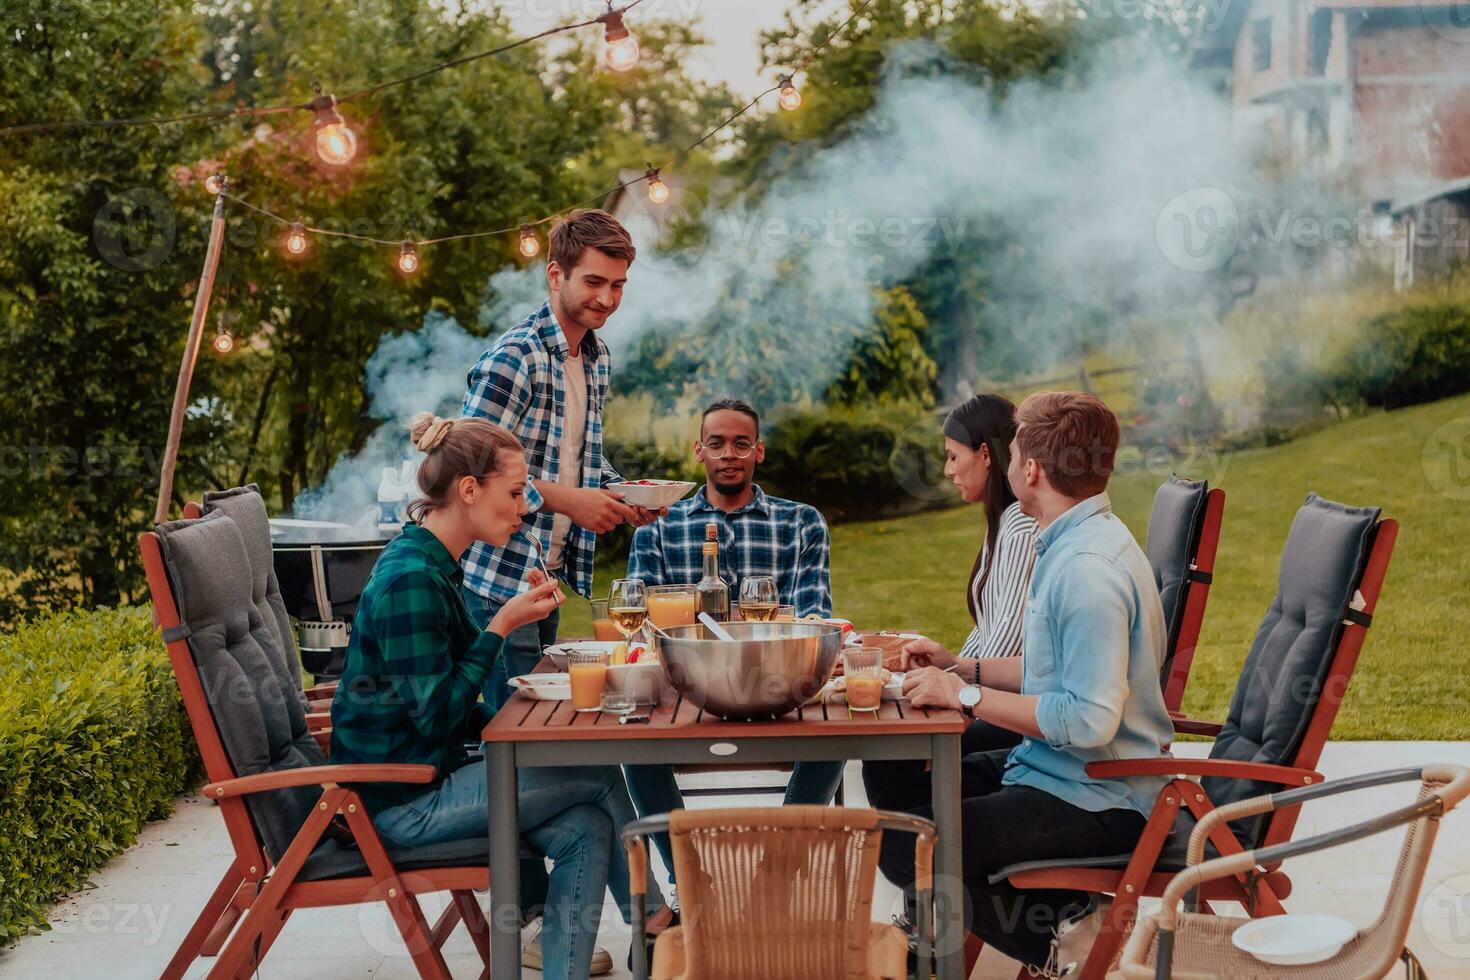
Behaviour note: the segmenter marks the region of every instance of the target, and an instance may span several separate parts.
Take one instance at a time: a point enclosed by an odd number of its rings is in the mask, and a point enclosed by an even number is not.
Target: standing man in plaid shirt
[[[729,587],[733,609],[742,579],[756,575],[775,578],[782,604],[794,605],[797,617],[813,614],[828,618],[832,611],[829,567],[831,538],[825,521],[816,507],[768,495],[753,482],[756,466],[764,460],[765,448],[759,433],[759,417],[754,407],[737,399],[722,399],[705,408],[694,455],[706,468],[707,484],[694,495],[671,506],[667,515],[635,532],[627,570],[628,577],[642,579],[646,585],[696,584],[702,576],[702,551],[707,523],[719,526],[720,573]],[[671,767],[663,765],[625,766],[629,791],[641,816],[664,813],[684,806]],[[797,762],[784,797],[787,804],[830,804],[841,780],[842,762]],[[674,865],[661,834],[655,837],[670,868]]]
[[[623,480],[602,456],[602,416],[610,381],[609,347],[596,335],[619,306],[635,248],[627,231],[612,215],[598,209],[578,209],[553,228],[549,237],[548,300],[522,323],[503,334],[470,370],[462,414],[487,419],[511,431],[523,444],[528,465],[527,504],[532,512],[523,528],[503,549],[476,542],[464,556],[464,592],[471,613],[485,623],[515,594],[537,560],[537,544],[548,569],[583,596],[590,596],[596,536],[626,522],[642,527],[659,515],[624,503],[612,485]],[[547,618],[512,631],[485,687],[486,703],[497,709],[510,695],[507,679],[533,670],[544,646],[555,642],[560,611],[553,611]]]

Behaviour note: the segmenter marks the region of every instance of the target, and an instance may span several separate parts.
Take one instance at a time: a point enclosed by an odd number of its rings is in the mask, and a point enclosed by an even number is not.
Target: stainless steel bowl
[[[669,628],[666,637],[655,634],[655,642],[673,687],[699,707],[727,720],[754,720],[781,717],[812,698],[828,680],[836,666],[842,643],[841,628],[813,622],[731,622],[723,625],[733,638],[730,642],[704,638],[708,632],[699,624]]]

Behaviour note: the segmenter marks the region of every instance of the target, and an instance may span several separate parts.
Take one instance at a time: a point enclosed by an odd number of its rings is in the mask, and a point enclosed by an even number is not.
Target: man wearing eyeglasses
[[[759,432],[759,416],[751,404],[735,399],[720,399],[704,409],[695,455],[705,467],[708,482],[695,495],[671,506],[667,515],[636,530],[626,576],[642,579],[646,586],[696,584],[702,576],[702,551],[707,523],[718,525],[720,573],[728,585],[733,610],[743,578],[768,575],[776,581],[781,604],[794,605],[797,618],[812,614],[831,616],[830,535],[821,512],[809,505],[768,495],[754,482],[755,469],[766,453]],[[684,806],[670,766],[625,766],[629,790],[640,816],[665,813]],[[785,794],[786,804],[830,804],[841,779],[841,762],[806,762],[796,764]],[[669,867],[673,866],[665,835],[655,837]]]

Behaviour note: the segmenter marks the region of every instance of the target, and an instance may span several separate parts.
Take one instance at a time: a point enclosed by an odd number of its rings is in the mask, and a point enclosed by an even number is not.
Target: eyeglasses
[[[705,452],[716,457],[732,456],[738,459],[745,459],[751,456],[756,448],[756,444],[744,439],[737,440],[732,443],[719,438],[701,441],[700,445]]]

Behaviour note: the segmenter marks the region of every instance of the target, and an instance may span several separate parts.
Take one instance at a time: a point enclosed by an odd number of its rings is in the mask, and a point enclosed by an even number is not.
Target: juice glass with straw
[[[881,704],[883,682],[881,649],[877,647],[859,647],[844,650],[843,657],[846,697],[849,708],[856,711],[877,711]]]
[[[579,712],[600,710],[606,682],[607,654],[597,650],[572,650],[568,656],[568,669],[573,707]]]

